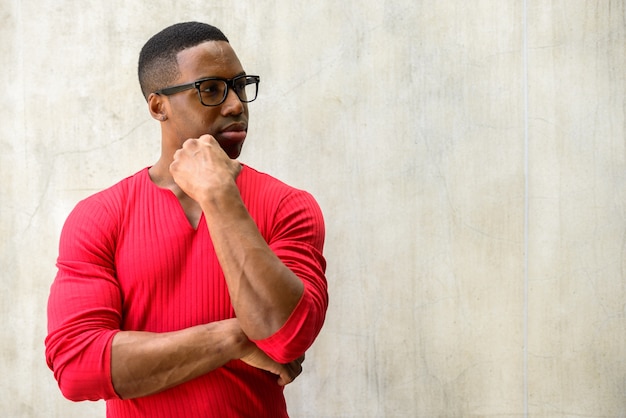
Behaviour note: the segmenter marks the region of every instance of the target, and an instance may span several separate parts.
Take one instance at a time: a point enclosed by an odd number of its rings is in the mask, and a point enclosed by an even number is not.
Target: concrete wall
[[[251,107],[251,131],[241,160],[315,194],[325,212],[331,301],[327,324],[305,362],[305,373],[285,391],[293,417],[565,417],[626,416],[626,261],[626,104],[626,9],[623,1],[544,0],[358,1],[137,1],[3,0],[0,6],[0,121],[0,265],[0,409],[6,417],[70,417],[104,416],[103,402],[74,404],[63,399],[43,359],[47,291],[54,275],[58,236],[65,217],[77,201],[156,161],[159,145],[158,124],[150,119],[136,82],[136,55],[147,38],[170,23],[194,19],[214,23],[224,30],[248,71],[262,75],[261,96]]]

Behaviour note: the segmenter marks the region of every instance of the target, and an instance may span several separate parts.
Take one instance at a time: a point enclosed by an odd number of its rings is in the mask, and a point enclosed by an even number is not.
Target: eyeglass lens
[[[200,83],[198,87],[202,103],[209,106],[221,104],[226,98],[228,86],[227,82],[222,80],[207,80]],[[236,94],[242,102],[249,102],[256,99],[257,91],[257,84],[254,79],[249,79],[245,77],[243,77],[233,80],[232,85]]]

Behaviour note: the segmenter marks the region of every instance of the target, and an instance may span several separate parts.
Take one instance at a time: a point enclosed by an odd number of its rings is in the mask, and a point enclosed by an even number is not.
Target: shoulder
[[[244,165],[237,181],[238,185],[242,188],[251,188],[267,190],[268,189],[273,189],[287,191],[294,188],[288,185],[282,181],[266,173],[257,170],[249,166]]]
[[[282,198],[293,195],[307,196],[314,200],[312,196],[306,191],[290,185],[266,173],[261,172],[249,166],[244,166],[237,183],[242,193],[253,193],[258,195],[262,195],[265,199],[272,196]]]
[[[313,195],[306,191],[287,184],[265,173],[260,172],[252,168],[245,166],[238,180],[238,184],[244,203],[262,231],[266,230],[269,234],[266,238],[291,234],[308,229],[310,234],[315,235],[314,241],[323,242],[324,230],[324,218],[320,207]]]
[[[316,200],[309,192],[292,186],[268,174],[259,171],[248,166],[244,166],[237,183],[243,200],[249,208],[257,206],[261,206],[271,210],[287,211],[304,209],[316,212],[320,212],[319,206]]]
[[[137,188],[144,182],[147,175],[147,168],[128,177],[109,187],[91,195],[78,202],[68,217],[66,223],[81,223],[95,225],[102,224],[102,226],[109,225],[119,219],[125,208],[130,197]]]
[[[89,196],[78,203],[76,207],[86,207],[93,208],[98,206],[107,209],[113,209],[123,203],[136,189],[141,188],[147,179],[148,173],[146,167],[140,171],[132,175],[127,177],[113,185]]]
[[[86,254],[92,255],[96,254],[102,259],[110,260],[114,251],[115,243],[124,220],[127,203],[135,185],[141,183],[143,175],[148,175],[144,170],[123,180],[108,188],[94,194],[80,201],[69,214],[62,228],[60,242],[60,259],[69,258],[69,259],[82,257]]]

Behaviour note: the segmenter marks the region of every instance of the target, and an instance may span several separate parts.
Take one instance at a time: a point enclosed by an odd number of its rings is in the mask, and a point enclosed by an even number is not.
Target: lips
[[[220,139],[231,142],[241,142],[246,139],[247,132],[247,128],[246,124],[242,123],[235,123],[228,126],[219,133],[218,136]]]
[[[230,158],[235,159],[240,155],[247,133],[247,124],[243,123],[234,123],[229,125],[214,136],[222,148]]]

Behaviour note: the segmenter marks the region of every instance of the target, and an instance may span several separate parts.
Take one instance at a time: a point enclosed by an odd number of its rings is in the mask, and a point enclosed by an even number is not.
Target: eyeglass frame
[[[203,106],[210,107],[218,106],[224,103],[228,95],[229,89],[235,92],[240,101],[244,103],[249,103],[255,100],[258,96],[258,85],[260,81],[260,76],[256,75],[252,75],[242,74],[229,79],[218,77],[205,77],[192,82],[168,87],[155,91],[154,94],[169,96],[174,94],[194,88],[196,89],[200,102]],[[225,81],[226,87],[222,100],[218,103],[208,105],[203,102],[200,88],[200,84],[206,81],[211,81],[209,80]],[[235,86],[235,81],[240,79],[244,78],[252,80],[252,82],[247,82],[246,86],[250,84],[256,84],[257,92],[254,99],[250,100],[243,100],[239,95]]]

